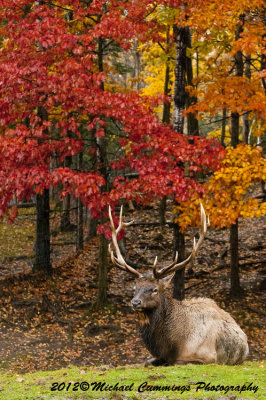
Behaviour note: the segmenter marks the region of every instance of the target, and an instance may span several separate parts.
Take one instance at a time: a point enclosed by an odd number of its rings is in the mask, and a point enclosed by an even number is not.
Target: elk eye
[[[155,287],[152,291],[153,294],[157,294],[158,293],[158,289],[156,288]]]
[[[146,288],[145,290],[144,288],[144,292],[147,294],[151,294],[153,291],[154,290],[150,288]]]

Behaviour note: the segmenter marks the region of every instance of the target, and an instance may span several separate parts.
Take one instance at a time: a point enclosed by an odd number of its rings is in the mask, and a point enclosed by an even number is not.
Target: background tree
[[[61,199],[71,196],[78,199],[79,220],[82,221],[82,202],[90,211],[91,218],[102,222],[98,230],[101,240],[98,304],[105,304],[107,289],[107,243],[103,234],[109,235],[104,223],[108,205],[115,206],[122,198],[144,204],[170,196],[180,204],[196,193],[202,196],[205,189],[197,179],[218,170],[225,153],[218,144],[198,136],[185,137],[183,126],[186,115],[193,115],[205,120],[199,122],[199,132],[204,135],[213,129],[207,126],[213,117],[220,119],[220,115],[224,110],[241,115],[246,113],[253,122],[253,133],[262,131],[265,96],[263,85],[262,59],[263,24],[260,12],[261,2],[256,0],[256,13],[244,2],[218,3],[214,0],[185,3],[160,1],[156,2],[138,0],[122,3],[114,0],[109,2],[97,0],[86,3],[77,0],[54,3],[4,0],[0,12],[2,37],[0,75],[1,136],[1,213],[9,212],[11,220],[16,217],[16,208],[9,209],[9,204],[15,197],[20,201],[33,195],[42,195],[56,185]],[[128,78],[126,87],[123,83],[130,69],[127,64],[128,53],[135,54],[138,41],[153,55],[160,49],[159,58],[164,65],[160,96],[144,96],[137,92],[141,87],[139,77],[131,71],[131,84]],[[239,53],[250,58],[250,77],[235,75],[233,57]],[[165,95],[171,93],[170,84],[173,68],[172,60],[176,69],[174,100],[175,106],[174,130],[169,124],[169,101],[165,103]],[[236,41],[234,35],[241,15],[247,16]],[[178,39],[176,62],[172,59],[174,38]],[[163,125],[156,114],[159,106],[163,113]],[[79,224],[79,246],[82,247],[82,224]],[[139,54],[135,63],[137,71],[141,70]],[[49,250],[45,250],[46,264],[49,268]],[[70,156],[73,160],[71,166],[66,163]],[[189,128],[189,133],[198,133],[196,129]],[[127,173],[133,174],[134,178],[129,180]],[[40,114],[40,110],[45,110],[45,116]],[[196,79],[192,79],[194,67]],[[191,61],[196,57],[196,64]]]

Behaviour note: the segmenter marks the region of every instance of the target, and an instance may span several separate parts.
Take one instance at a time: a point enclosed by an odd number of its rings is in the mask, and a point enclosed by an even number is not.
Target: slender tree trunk
[[[79,197],[77,202],[78,204],[77,223],[77,250],[82,250],[84,246],[84,233],[83,228],[84,224],[83,215],[83,204],[80,198]],[[78,155],[78,170],[80,171],[82,170],[83,152],[80,152]]]
[[[234,148],[235,147],[239,144],[239,114],[237,113],[231,113],[231,144]]]
[[[239,273],[239,258],[238,251],[239,253],[238,242],[238,220],[230,226],[230,250],[231,258],[230,262],[231,266],[231,289],[230,287],[231,296],[236,298],[241,295],[242,291],[240,284]],[[231,144],[234,148],[238,145],[239,141],[239,115],[236,111],[231,114]],[[235,56],[235,64],[236,76],[243,76],[243,56],[241,51],[238,51]],[[243,30],[244,16],[240,16],[240,23],[236,30],[236,40],[238,40]]]
[[[227,112],[226,108],[223,108],[222,126],[221,135],[221,144],[224,148],[225,146],[225,142],[226,126],[226,120]]]
[[[107,277],[108,255],[108,244],[107,240],[105,236],[101,234],[100,237],[99,262],[98,281],[98,292],[96,304],[98,308],[102,307],[106,304],[107,300],[107,289],[108,281]],[[106,136],[101,138],[97,138],[97,142],[99,154],[100,171],[105,180],[105,185],[102,189],[102,191],[108,191],[109,182],[109,178],[107,164],[107,140]],[[99,72],[103,72],[103,57],[104,39],[99,37],[98,42],[98,66]],[[101,218],[101,223],[106,222],[104,217]],[[104,90],[104,84],[102,81],[101,85],[101,89]]]
[[[242,118],[243,128],[243,139],[246,144],[248,144],[249,140],[250,125],[249,122],[249,113],[245,113]],[[251,56],[247,56],[245,62],[245,75],[250,81],[251,77]]]
[[[170,59],[171,58],[167,57],[165,68],[164,88],[164,95],[166,96],[170,96],[171,87],[170,86]],[[171,102],[169,101],[168,103],[164,102],[163,107],[162,123],[170,123],[170,119],[171,117],[170,113],[171,109]],[[168,26],[167,30],[166,41],[167,50],[168,52],[169,42],[170,27]]]
[[[52,269],[50,259],[50,214],[49,193],[49,189],[44,189],[43,194],[36,194],[36,231],[35,254],[35,260],[33,268],[35,270],[42,270],[47,273],[51,273]],[[37,114],[40,118],[42,122],[48,120],[48,115],[46,110],[42,107],[38,107]]]
[[[98,281],[98,292],[96,305],[98,309],[99,308],[103,307],[107,302],[107,284],[108,286],[107,272],[108,262],[107,264],[108,252],[108,244],[106,239],[104,235],[101,234],[100,237],[99,259]]]
[[[68,195],[67,196],[63,198],[62,205],[62,211],[60,224],[60,228],[61,232],[68,232],[73,230],[73,225],[71,224],[70,215],[71,201],[71,197],[72,196]],[[69,168],[71,167],[72,160],[72,156],[67,156],[64,161],[64,167]]]
[[[95,220],[97,219],[91,217],[91,214],[89,217],[89,227],[88,238],[90,239],[95,237],[97,233],[98,220]]]
[[[264,52],[261,56],[261,68],[260,66],[261,71],[265,70],[266,68],[266,55]],[[263,180],[261,181],[261,185],[262,193],[265,194],[266,194],[266,188],[265,181]],[[262,79],[261,77],[263,88],[264,86],[265,94],[266,96],[266,80],[264,76],[262,74]],[[265,17],[263,20],[265,26],[266,24]],[[250,136],[251,134],[251,129],[250,131]]]
[[[43,194],[36,194],[36,211],[37,213],[36,230],[35,255],[34,270],[41,270],[45,272],[51,274],[52,270],[50,259],[50,226],[49,219],[50,215],[49,196],[49,189],[44,189]]]
[[[164,88],[164,95],[169,96],[170,96],[170,61],[169,56],[166,61],[165,71]],[[170,123],[171,104],[170,100],[168,103],[164,102],[163,107],[162,123]],[[163,225],[166,221],[165,217],[166,207],[167,198],[166,196],[160,201],[159,210],[159,219],[161,224]],[[167,49],[168,51],[170,27],[168,27],[167,32],[167,37],[166,41]]]
[[[91,147],[94,151],[92,155],[91,156],[90,162],[91,164],[91,168],[94,172],[97,168],[97,143],[94,130],[91,130],[89,138],[91,142]],[[88,238],[90,239],[96,237],[97,233],[98,221],[98,219],[92,217],[90,212],[89,215],[89,227]]]
[[[174,99],[173,126],[175,130],[180,133],[184,133],[184,121],[183,112],[185,108],[186,104],[186,93],[185,89],[186,85],[186,73],[187,61],[186,52],[188,40],[189,28],[185,27],[179,27],[176,25],[173,26],[176,46],[176,53],[175,76]]]
[[[164,197],[160,200],[159,209],[159,218],[160,224],[164,225],[166,222],[165,214],[166,210],[167,198],[166,196]]]
[[[102,307],[106,304],[107,300],[107,286],[108,282],[107,277],[108,255],[108,243],[105,235],[101,234],[100,237],[99,265],[98,282],[98,293],[97,300],[96,304],[98,308]],[[99,148],[101,166],[100,170],[102,175],[105,179],[106,185],[102,190],[108,190],[108,175],[106,161],[107,163],[107,152],[106,154],[107,145],[106,138],[100,139],[98,144]],[[106,218],[102,217],[101,224],[106,222]]]
[[[235,224],[232,224],[230,228],[230,248],[231,268],[231,272],[230,276],[231,280],[231,286],[230,290],[231,292],[231,296],[234,298],[239,298],[243,292],[243,291],[240,285],[239,272],[239,253],[238,248],[239,250],[238,233],[238,220],[236,220]]]
[[[199,127],[198,120],[195,115],[194,113],[189,113],[188,118],[187,116],[188,130],[188,135],[190,135],[194,136],[199,135]],[[193,78],[193,69],[192,58],[190,57],[186,57],[187,63],[187,85],[194,87]],[[192,105],[197,103],[197,97],[193,96],[192,97],[187,93],[186,92],[187,98],[187,107],[189,107]],[[191,31],[188,31],[187,38],[187,47],[190,48],[192,47],[192,42]]]
[[[187,60],[186,51],[190,38],[189,28],[179,27],[175,25],[173,26],[176,46],[175,80],[174,93],[173,129],[182,134],[184,131],[184,123],[183,112],[186,106],[186,102],[187,98],[185,89],[186,85]],[[180,261],[184,260],[185,254],[185,238],[183,233],[181,233],[179,225],[175,223],[173,230],[174,240],[173,238],[174,256],[178,251]],[[185,292],[184,287],[184,269],[176,271],[174,278],[173,297],[179,300],[183,300]]]
[[[184,284],[185,268],[175,272],[174,278],[173,293],[173,297],[179,300],[183,300],[185,297],[185,288]],[[185,236],[184,234],[180,232],[180,228],[178,224],[175,224],[173,230],[174,228],[174,250],[179,252],[178,253],[178,260],[181,261],[185,259]]]

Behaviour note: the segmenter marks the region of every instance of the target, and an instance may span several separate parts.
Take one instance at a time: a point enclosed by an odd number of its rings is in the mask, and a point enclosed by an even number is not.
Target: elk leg
[[[145,366],[153,365],[154,366],[166,366],[168,365],[165,360],[156,358],[152,358],[148,359],[145,363]]]

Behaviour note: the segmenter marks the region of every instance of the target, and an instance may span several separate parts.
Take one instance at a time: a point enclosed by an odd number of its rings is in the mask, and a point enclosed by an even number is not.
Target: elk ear
[[[164,278],[160,279],[160,281],[158,281],[162,284],[164,288],[168,288],[169,287],[171,282],[173,278],[175,273],[173,273],[169,275]]]

